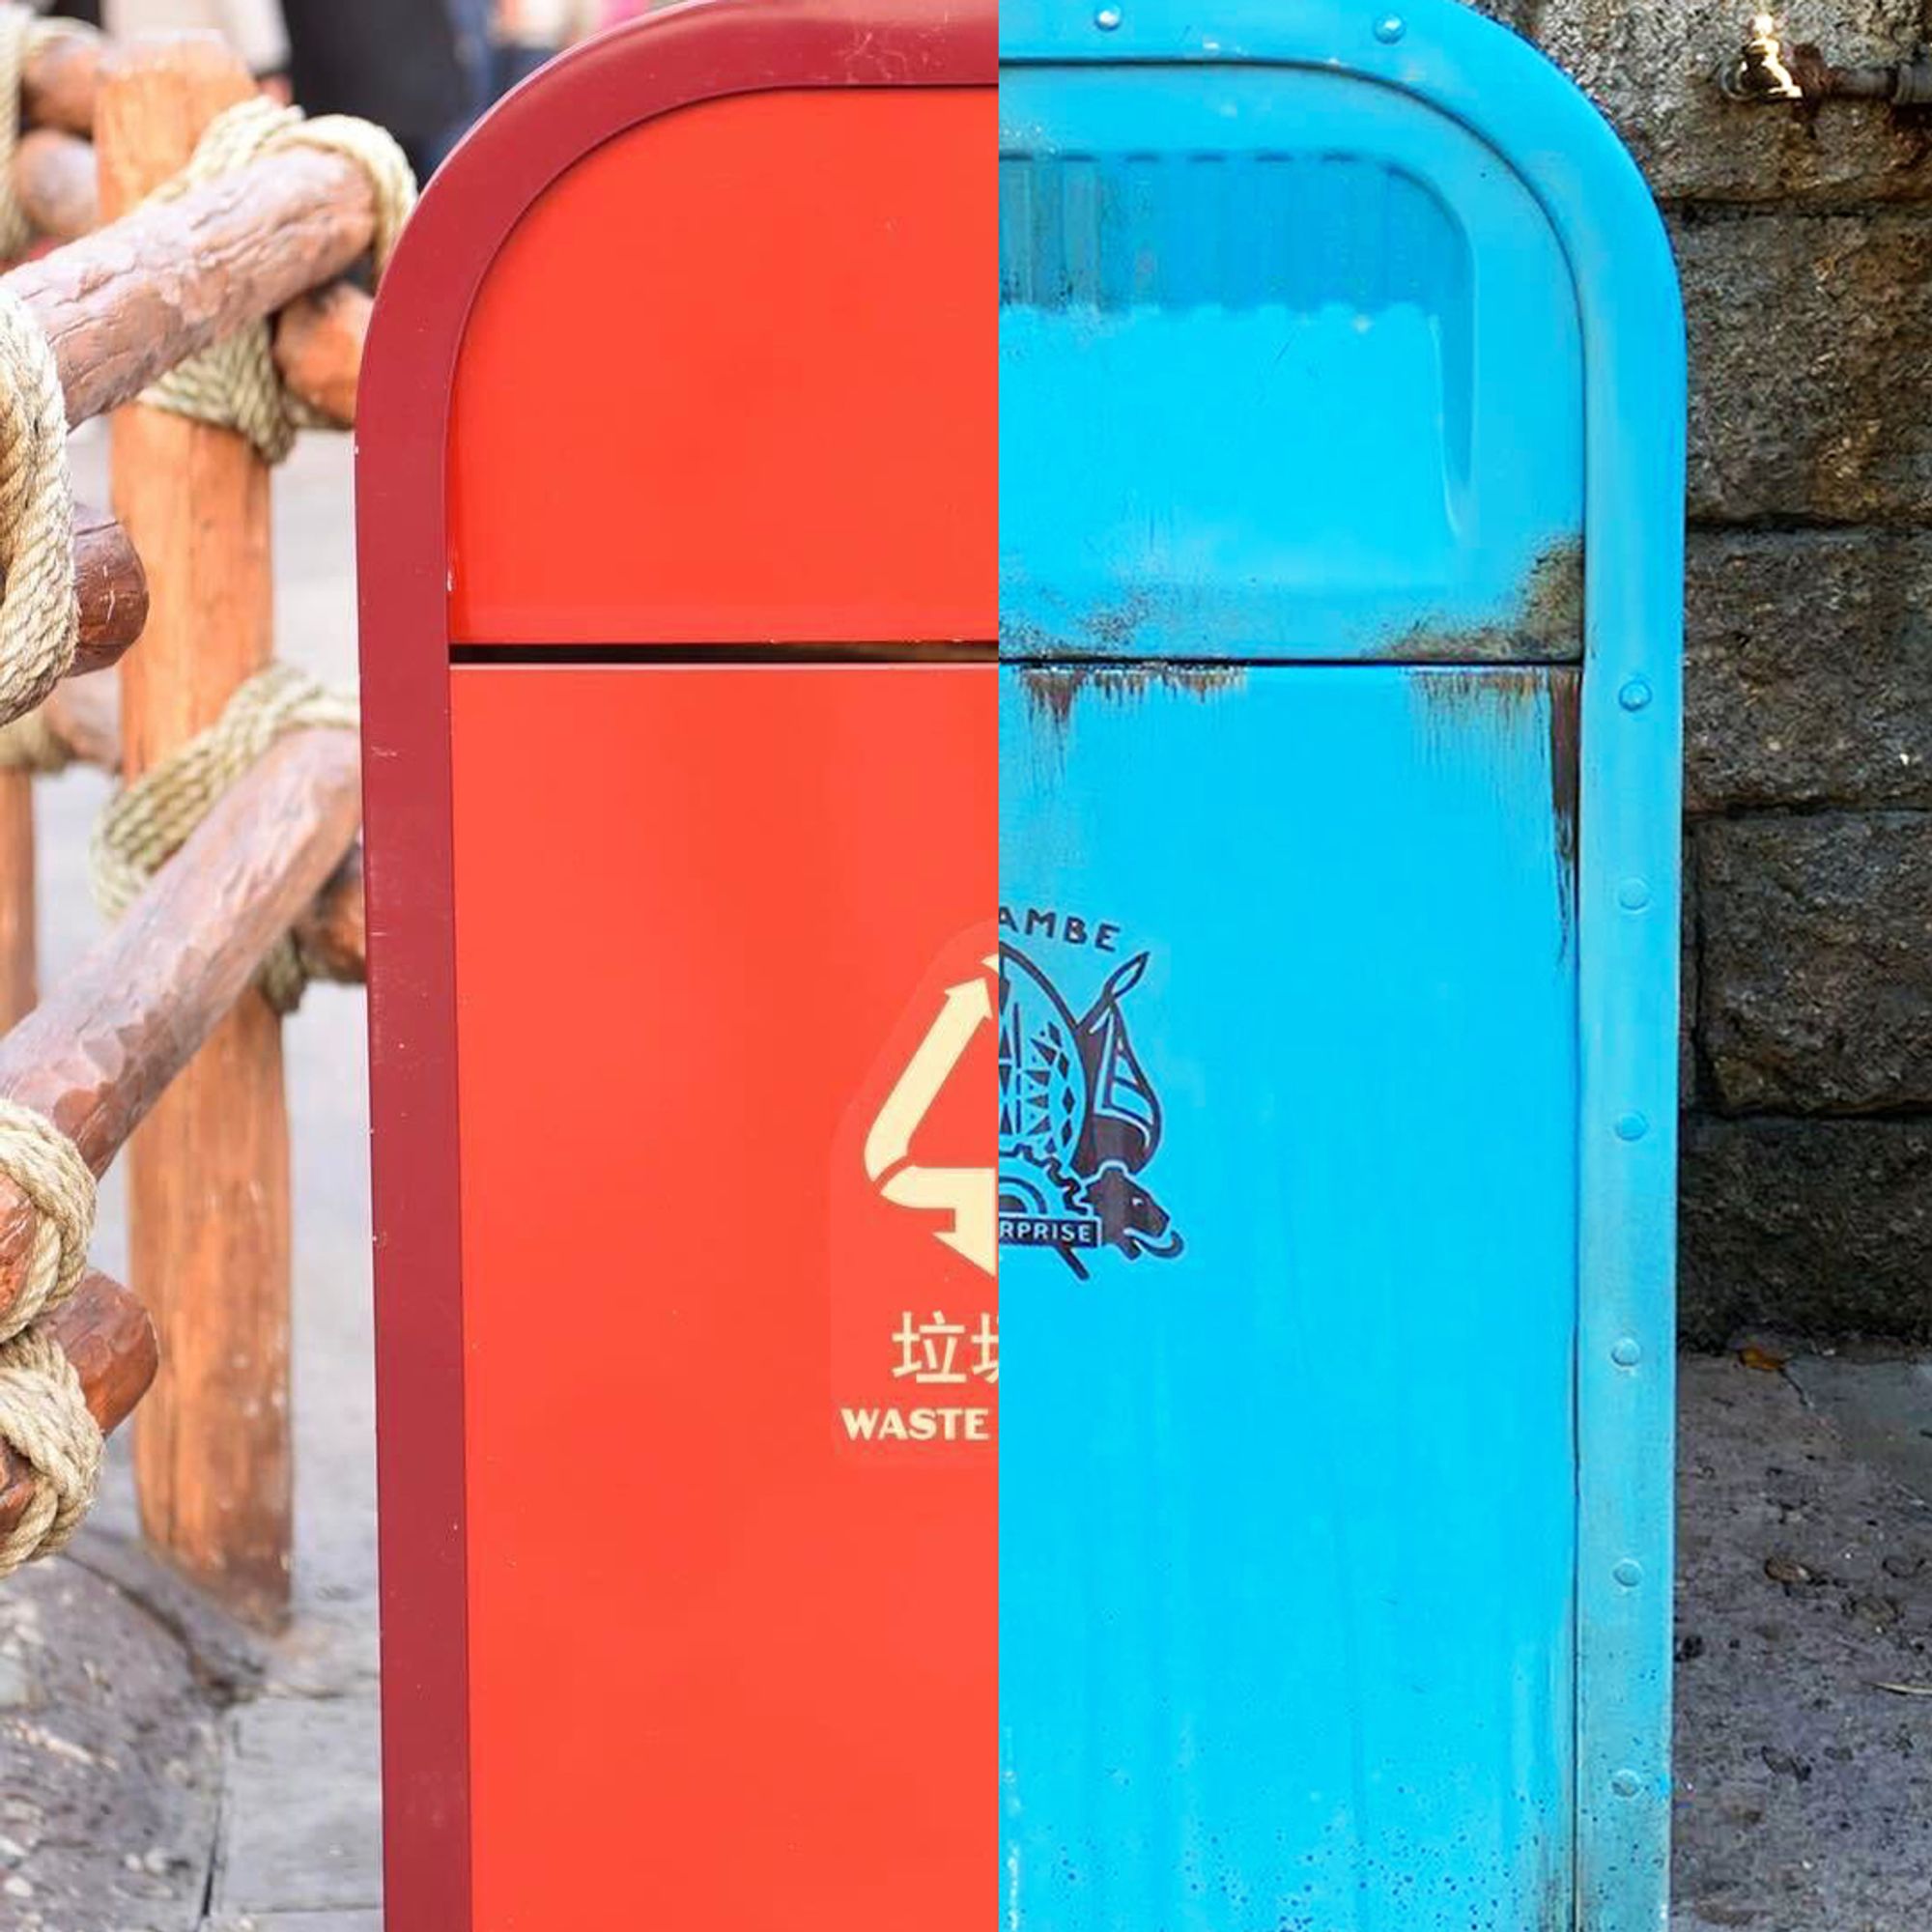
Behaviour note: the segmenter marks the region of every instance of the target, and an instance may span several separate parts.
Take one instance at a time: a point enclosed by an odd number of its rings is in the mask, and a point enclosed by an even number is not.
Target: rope
[[[272,152],[304,145],[342,155],[357,163],[368,176],[375,203],[374,266],[380,280],[415,200],[415,182],[401,149],[387,131],[351,116],[326,116],[307,121],[299,110],[257,97],[234,105],[212,121],[185,168],[157,192],[156,199],[170,198],[245,166]],[[270,324],[264,318],[179,366],[147,389],[141,401],[191,418],[241,432],[268,464],[278,464],[288,456],[299,428],[326,426],[326,420],[287,392],[274,366]]]
[[[286,732],[308,728],[359,729],[359,715],[354,697],[329,691],[293,667],[272,665],[238,688],[218,720],[118,793],[96,825],[91,853],[92,881],[97,903],[109,918],[118,918],[197,827],[221,795]],[[318,961],[304,954],[291,934],[284,936],[265,960],[259,983],[277,1012],[294,1011],[310,978],[325,977]]]
[[[78,1374],[61,1347],[44,1331],[36,1327],[0,1346],[0,1436],[35,1473],[34,1496],[16,1526],[0,1541],[0,1579],[9,1577],[29,1561],[56,1552],[68,1543],[96,1499],[104,1451],[102,1433],[88,1408]]]
[[[10,262],[21,255],[33,239],[33,228],[17,198],[13,173],[23,119],[22,96],[25,71],[29,62],[60,39],[98,39],[94,29],[79,21],[43,19],[32,8],[17,4],[0,5],[0,262]]]
[[[38,708],[0,726],[0,773],[12,771],[48,777],[60,775],[75,761],[72,748],[52,726],[43,708]]]
[[[43,1115],[11,1099],[0,1097],[0,1170],[35,1209],[36,1224],[23,1281],[14,1301],[0,1317],[0,1343],[11,1342],[41,1317],[60,1307],[73,1292],[83,1271],[95,1215],[96,1182],[74,1145]]]
[[[19,1293],[0,1320],[0,1439],[30,1466],[36,1478],[33,1498],[17,1525],[0,1540],[0,1579],[29,1561],[63,1548],[95,1500],[103,1452],[101,1432],[88,1409],[78,1374],[41,1321],[70,1297],[80,1281],[95,1216],[96,1181],[76,1148],[50,1121],[16,1101],[0,1096],[0,1168],[35,1211],[35,1228]]]
[[[72,501],[67,468],[66,407],[53,352],[39,323],[20,298],[0,281],[0,569],[5,575],[4,594],[0,594],[0,724],[6,724],[40,705],[72,663],[78,628],[72,540]]]

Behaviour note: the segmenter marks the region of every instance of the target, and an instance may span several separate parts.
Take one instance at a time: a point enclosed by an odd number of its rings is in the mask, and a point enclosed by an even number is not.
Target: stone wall
[[[1719,1342],[1744,1324],[1932,1337],[1932,117],[1833,101],[1808,114],[1726,102],[1712,76],[1742,40],[1751,0],[1490,0],[1487,10],[1535,40],[1594,96],[1643,166],[1670,224],[1684,282],[1691,360],[1688,629],[1687,1022],[1682,1290],[1687,1333]],[[1932,34],[1922,0],[1791,0],[1784,30],[1839,62],[1898,60]]]

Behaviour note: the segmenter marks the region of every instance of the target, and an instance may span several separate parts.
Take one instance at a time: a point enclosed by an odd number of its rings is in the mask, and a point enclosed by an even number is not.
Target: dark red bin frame
[[[526,212],[559,177],[606,141],[653,117],[712,99],[786,87],[984,86],[997,82],[997,12],[992,0],[905,0],[905,12],[838,0],[696,0],[575,48],[513,95],[469,136],[427,191],[378,300],[359,396],[356,474],[367,858],[383,1622],[385,1917],[393,1932],[471,1932],[465,1430],[452,868],[447,459],[453,380],[471,307],[496,257]]]

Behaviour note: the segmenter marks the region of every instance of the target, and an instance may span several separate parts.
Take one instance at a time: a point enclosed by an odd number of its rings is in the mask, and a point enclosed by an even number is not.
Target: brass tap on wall
[[[1730,99],[1748,101],[1803,100],[1804,91],[1789,70],[1774,15],[1760,13],[1750,21],[1750,36],[1738,55],[1720,70],[1719,84]]]
[[[1910,59],[1894,63],[1838,66],[1828,61],[1818,46],[1807,43],[1789,46],[1780,36],[1776,18],[1763,12],[1752,16],[1746,44],[1719,70],[1719,86],[1729,99],[1744,103],[1811,105],[1829,99],[1879,99],[1902,107],[1932,107],[1932,59],[1921,49]]]

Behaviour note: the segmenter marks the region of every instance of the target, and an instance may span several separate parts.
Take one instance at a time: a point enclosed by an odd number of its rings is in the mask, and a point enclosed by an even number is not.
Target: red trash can
[[[990,4],[891,12],[801,0],[716,0],[621,29],[560,59],[486,119],[433,184],[384,282],[363,377],[359,469],[378,1270],[387,1914],[406,1932],[636,1923],[978,1932],[995,1855],[997,1306],[992,1269],[997,541],[995,16]]]

